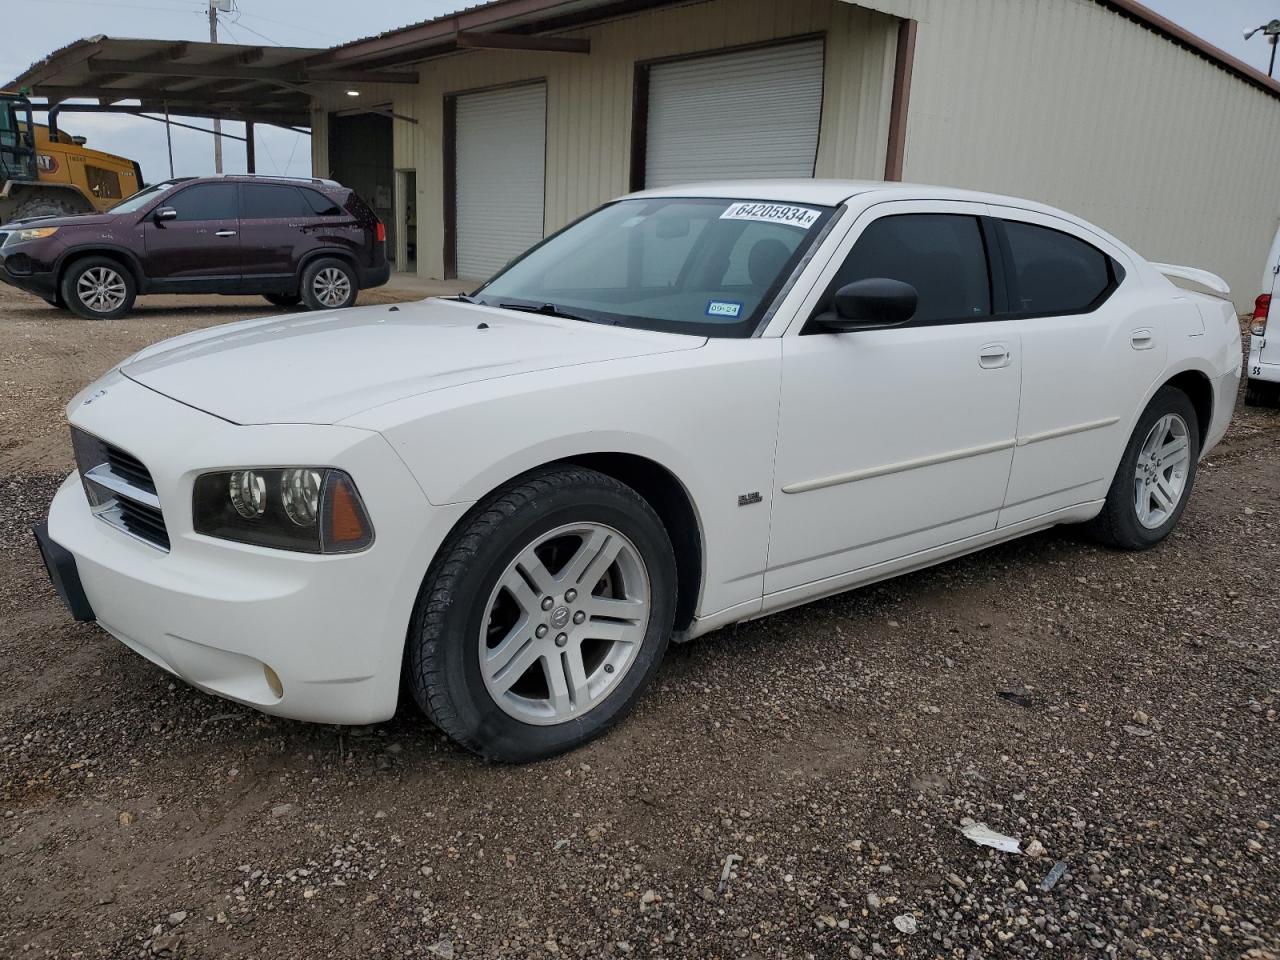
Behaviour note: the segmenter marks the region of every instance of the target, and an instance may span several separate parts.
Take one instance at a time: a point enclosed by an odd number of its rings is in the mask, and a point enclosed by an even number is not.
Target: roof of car
[[[947,187],[884,181],[823,179],[772,179],[762,180],[711,181],[651,189],[634,193],[630,197],[688,197],[717,198],[813,204],[832,206],[842,203],[854,196],[870,193],[882,193],[888,199],[962,200],[983,203],[997,203],[1047,211],[1052,209],[1039,203],[990,193]]]

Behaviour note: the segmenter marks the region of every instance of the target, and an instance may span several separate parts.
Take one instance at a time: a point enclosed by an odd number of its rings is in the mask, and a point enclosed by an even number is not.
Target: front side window
[[[236,188],[235,184],[219,183],[195,184],[182,190],[169,199],[167,205],[177,211],[179,221],[198,221],[231,220],[237,219]]]
[[[991,289],[986,253],[979,221],[974,216],[946,214],[906,214],[881,217],[867,226],[857,240],[828,290],[828,300],[842,286],[862,279],[887,278],[909,283],[917,291],[918,307],[911,324],[922,325],[981,319],[991,316]]]
[[[650,329],[722,337],[749,336],[805,252],[820,234],[833,209],[814,205],[703,198],[653,198],[620,201],[601,208],[543,243],[476,291],[474,298],[481,303],[553,310],[584,319]]]
[[[1016,287],[1014,305],[1016,312],[1032,314],[1063,314],[1084,312],[1100,301],[1111,288],[1113,276],[1108,256],[1083,240],[1061,231],[1017,221],[1005,221],[1004,225],[1011,256]]]
[[[243,184],[241,188],[242,192],[242,218],[249,219],[295,218],[311,218],[314,214],[310,206],[297,188],[287,185],[257,184]]]

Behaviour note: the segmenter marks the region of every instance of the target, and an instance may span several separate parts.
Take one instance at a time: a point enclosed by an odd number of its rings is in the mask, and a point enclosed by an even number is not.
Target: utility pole
[[[220,175],[223,171],[222,155],[221,121],[215,118],[213,122],[214,156],[215,172]],[[208,12],[210,36],[210,43],[218,44],[217,26],[218,0],[209,0]]]

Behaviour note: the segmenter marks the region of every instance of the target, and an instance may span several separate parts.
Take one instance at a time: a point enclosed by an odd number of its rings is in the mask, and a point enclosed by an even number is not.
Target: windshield
[[[177,181],[167,181],[154,184],[143,189],[117,204],[109,208],[108,213],[126,213],[135,212],[143,207],[152,200],[160,193],[169,189],[175,185]]]
[[[708,336],[749,336],[796,265],[817,236],[833,211],[829,207],[732,199],[652,198],[620,201],[601,208],[542,243],[476,291],[473,299],[486,305],[534,308],[607,323]]]

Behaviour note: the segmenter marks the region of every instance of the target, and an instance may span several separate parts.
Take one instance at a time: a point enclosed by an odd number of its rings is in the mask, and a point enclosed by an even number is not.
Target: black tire
[[[300,286],[301,301],[309,310],[320,310],[341,309],[355,305],[359,290],[356,272],[350,263],[340,259],[327,257],[318,259],[307,265],[302,274]],[[327,302],[324,279],[330,276],[340,276],[345,283],[346,293],[339,302]]]
[[[1174,387],[1165,386],[1158,391],[1140,417],[1122,458],[1110,488],[1102,511],[1086,528],[1095,539],[1108,545],[1124,550],[1143,550],[1151,548],[1165,539],[1177,524],[1191,495],[1197,473],[1200,444],[1198,417],[1194,406],[1186,394]],[[1171,414],[1179,416],[1186,425],[1189,456],[1185,481],[1179,499],[1162,523],[1154,527],[1146,527],[1139,521],[1135,481],[1139,458],[1145,441],[1160,419]]]
[[[1246,405],[1256,407],[1274,407],[1280,400],[1280,385],[1249,379],[1246,384],[1244,399]]]
[[[118,261],[107,257],[91,256],[76,261],[66,269],[59,286],[60,296],[70,310],[82,318],[93,320],[108,320],[122,317],[130,311],[136,298],[136,283],[131,272]],[[111,289],[123,288],[119,301],[108,308],[100,308],[82,299],[80,292],[81,279],[92,271],[104,271],[96,276],[111,278],[109,285]]]
[[[301,294],[263,294],[264,298],[270,303],[276,306],[284,308],[294,307],[301,303],[302,299]]]
[[[66,199],[47,196],[35,196],[23,202],[15,211],[12,219],[20,219],[38,217],[58,217],[80,215],[89,212],[84,205],[75,205]]]
[[[518,763],[549,757],[579,746],[606,732],[632,708],[662,660],[672,630],[676,599],[676,568],[672,547],[664,527],[650,505],[632,489],[610,477],[583,467],[550,468],[522,477],[485,499],[445,542],[425,578],[410,625],[405,660],[406,680],[418,705],[439,728],[461,746],[495,761]],[[525,549],[547,533],[571,523],[602,523],[623,534],[635,547],[649,581],[648,621],[638,650],[612,691],[581,715],[557,724],[526,723],[505,711],[487,690],[481,671],[479,642],[489,600],[508,565]],[[542,660],[532,666],[543,672]]]

